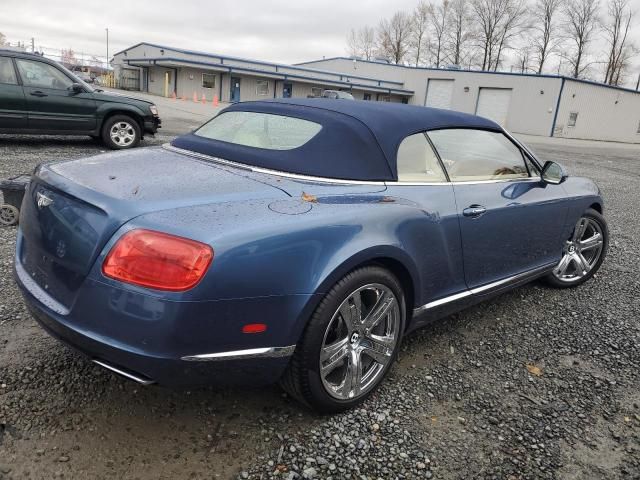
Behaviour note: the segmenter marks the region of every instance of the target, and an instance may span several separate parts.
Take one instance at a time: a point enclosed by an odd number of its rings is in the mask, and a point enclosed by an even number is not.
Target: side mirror
[[[547,161],[544,165],[541,174],[542,180],[546,183],[554,185],[558,185],[565,181],[569,176],[561,165],[552,161]]]
[[[74,83],[67,89],[75,94],[76,94],[84,92],[84,90],[80,83]]]

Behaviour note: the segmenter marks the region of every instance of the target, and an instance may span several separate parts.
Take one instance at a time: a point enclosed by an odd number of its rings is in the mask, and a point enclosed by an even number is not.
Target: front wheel
[[[353,271],[337,283],[324,298],[314,313],[293,356],[281,383],[285,390],[295,398],[321,412],[330,413],[346,410],[360,403],[379,385],[393,363],[399,348],[406,316],[404,297],[400,283],[389,271],[377,266],[370,266]]]
[[[141,128],[136,120],[126,115],[116,115],[107,119],[103,125],[102,134],[102,138],[107,147],[114,149],[120,149],[133,148],[139,144],[141,137]]]
[[[578,286],[590,279],[599,269],[605,257],[609,240],[608,226],[606,221],[600,213],[592,209],[587,209],[577,223],[571,237],[565,243],[563,250],[563,255],[559,263],[546,278],[547,283],[554,287],[563,288]]]

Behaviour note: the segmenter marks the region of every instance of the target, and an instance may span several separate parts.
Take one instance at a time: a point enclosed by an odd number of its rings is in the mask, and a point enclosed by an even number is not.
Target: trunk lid
[[[103,247],[120,226],[139,215],[162,210],[197,205],[264,198],[290,198],[281,189],[250,177],[242,171],[235,172],[173,152],[158,148],[120,152],[42,166],[32,179],[21,209],[21,239],[17,256],[26,273],[42,288],[65,307],[70,308],[81,285]]]

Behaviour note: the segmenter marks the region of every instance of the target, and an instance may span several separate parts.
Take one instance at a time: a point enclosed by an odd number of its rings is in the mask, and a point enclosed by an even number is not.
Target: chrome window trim
[[[208,161],[213,161],[221,164],[254,172],[306,181],[310,181],[334,184],[359,185],[377,185],[384,186],[386,181],[363,181],[339,179],[310,176],[285,172],[243,164],[204,154],[176,147],[167,143],[162,146],[165,149],[189,156],[204,159]]]
[[[437,186],[464,185],[490,183],[502,183],[528,181],[537,182],[541,181],[540,177],[533,177],[501,179],[455,182],[413,182],[391,181],[365,181],[338,179],[326,177],[322,177],[310,176],[285,172],[247,165],[200,153],[184,149],[165,143],[161,148],[181,154],[214,162],[248,171],[298,180],[332,184],[349,185],[403,186]]]
[[[265,347],[240,350],[200,354],[180,357],[182,361],[216,361],[239,360],[261,358],[276,358],[290,356],[292,355],[297,345],[290,345],[292,346],[280,347]]]
[[[511,283],[515,283],[526,278],[537,276],[553,269],[557,262],[549,264],[526,271],[491,283],[470,289],[433,301],[421,306],[414,308],[413,314],[417,315],[434,308],[473,295],[477,295]]]

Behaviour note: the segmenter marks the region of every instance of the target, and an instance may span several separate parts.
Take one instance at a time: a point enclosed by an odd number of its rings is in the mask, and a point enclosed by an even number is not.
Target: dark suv
[[[71,135],[89,135],[97,139],[101,138],[108,147],[118,149],[136,147],[145,133],[155,134],[161,123],[155,104],[146,101],[117,94],[110,94],[98,89],[94,89],[56,62],[37,55],[0,49],[0,133]]]

